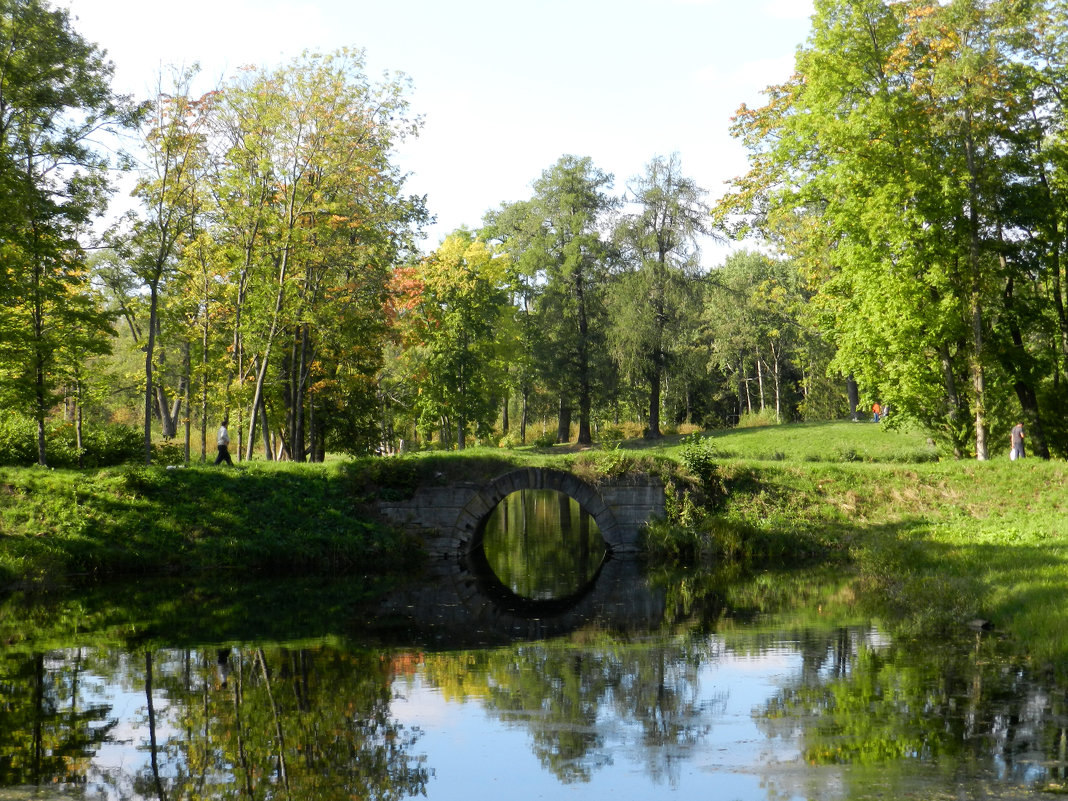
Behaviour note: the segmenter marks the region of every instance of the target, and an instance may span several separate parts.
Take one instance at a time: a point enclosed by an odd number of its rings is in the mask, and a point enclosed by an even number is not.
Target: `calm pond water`
[[[439,563],[425,581],[384,592],[370,579],[128,584],[44,600],[6,599],[0,614],[0,799],[407,799],[621,799],[966,799],[1034,797],[1061,786],[1068,765],[1068,692],[1045,677],[1031,676],[995,636],[968,632],[939,643],[897,642],[863,612],[850,577],[815,571],[755,575],[656,573],[629,559],[601,559],[581,515],[552,497],[515,498],[484,556],[467,564]],[[556,521],[557,549],[533,545],[529,512]],[[517,550],[537,551],[547,574],[571,576],[566,586],[522,568]]]

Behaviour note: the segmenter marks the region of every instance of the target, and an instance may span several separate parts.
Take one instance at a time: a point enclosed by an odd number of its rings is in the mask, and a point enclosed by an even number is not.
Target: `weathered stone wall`
[[[469,552],[479,544],[485,520],[498,503],[509,494],[525,489],[548,489],[560,491],[575,499],[595,520],[611,552],[624,553],[640,550],[641,531],[651,520],[663,517],[665,509],[664,486],[658,478],[645,476],[629,477],[593,486],[566,471],[538,468],[527,468],[508,473],[486,484],[461,483],[448,486],[419,488],[411,499],[400,501],[379,501],[379,511],[388,522],[422,536],[431,557],[454,558]]]
[[[432,558],[451,557],[459,555],[462,542],[456,533],[456,521],[461,512],[472,499],[476,497],[483,485],[465,484],[442,487],[420,487],[411,499],[396,501],[378,501],[379,513],[391,524],[417,535],[425,542],[428,553]]]

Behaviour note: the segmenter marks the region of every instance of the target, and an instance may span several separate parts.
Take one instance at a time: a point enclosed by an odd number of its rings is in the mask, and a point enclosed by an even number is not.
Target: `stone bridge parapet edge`
[[[504,475],[486,484],[465,482],[436,487],[421,487],[407,500],[380,500],[377,504],[379,514],[389,524],[413,533],[423,541],[428,555],[433,559],[461,557],[470,548],[474,533],[499,500],[511,493],[524,489],[557,489],[576,499],[597,521],[606,542],[613,552],[639,552],[642,530],[650,521],[663,518],[665,513],[664,485],[658,478],[647,476],[628,476],[594,486],[565,471],[537,468],[523,468]]]

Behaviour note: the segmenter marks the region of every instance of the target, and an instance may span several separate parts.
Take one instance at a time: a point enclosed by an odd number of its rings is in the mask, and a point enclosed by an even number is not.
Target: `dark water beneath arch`
[[[606,555],[606,547],[595,520],[566,494],[552,490],[521,490],[505,497],[493,511],[485,524],[482,543],[487,566],[504,586],[519,596],[537,600],[560,598],[580,591],[594,579]]]
[[[371,578],[133,583],[40,600],[9,597],[0,610],[0,799],[169,799],[190,798],[317,799],[479,799],[506,795],[510,801],[541,798],[624,799],[713,798],[750,800],[1026,798],[1062,785],[1068,765],[1068,690],[1045,675],[1033,675],[998,636],[966,630],[935,643],[898,642],[865,612],[852,577],[825,570],[757,574],[650,571],[638,561],[609,558],[561,596],[449,563],[421,581],[384,591]]]

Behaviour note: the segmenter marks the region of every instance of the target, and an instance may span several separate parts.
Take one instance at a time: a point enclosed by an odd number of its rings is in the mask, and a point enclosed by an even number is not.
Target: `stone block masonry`
[[[412,532],[421,537],[431,558],[459,558],[480,546],[485,521],[496,506],[507,495],[526,489],[544,489],[562,492],[575,500],[594,518],[609,550],[615,553],[633,553],[640,550],[642,529],[651,521],[663,517],[665,512],[664,484],[657,478],[649,476],[631,476],[593,486],[567,471],[543,468],[525,468],[505,474],[485,485],[466,482],[440,487],[424,487],[417,490],[411,499],[400,501],[378,501],[379,513],[392,525]]]

